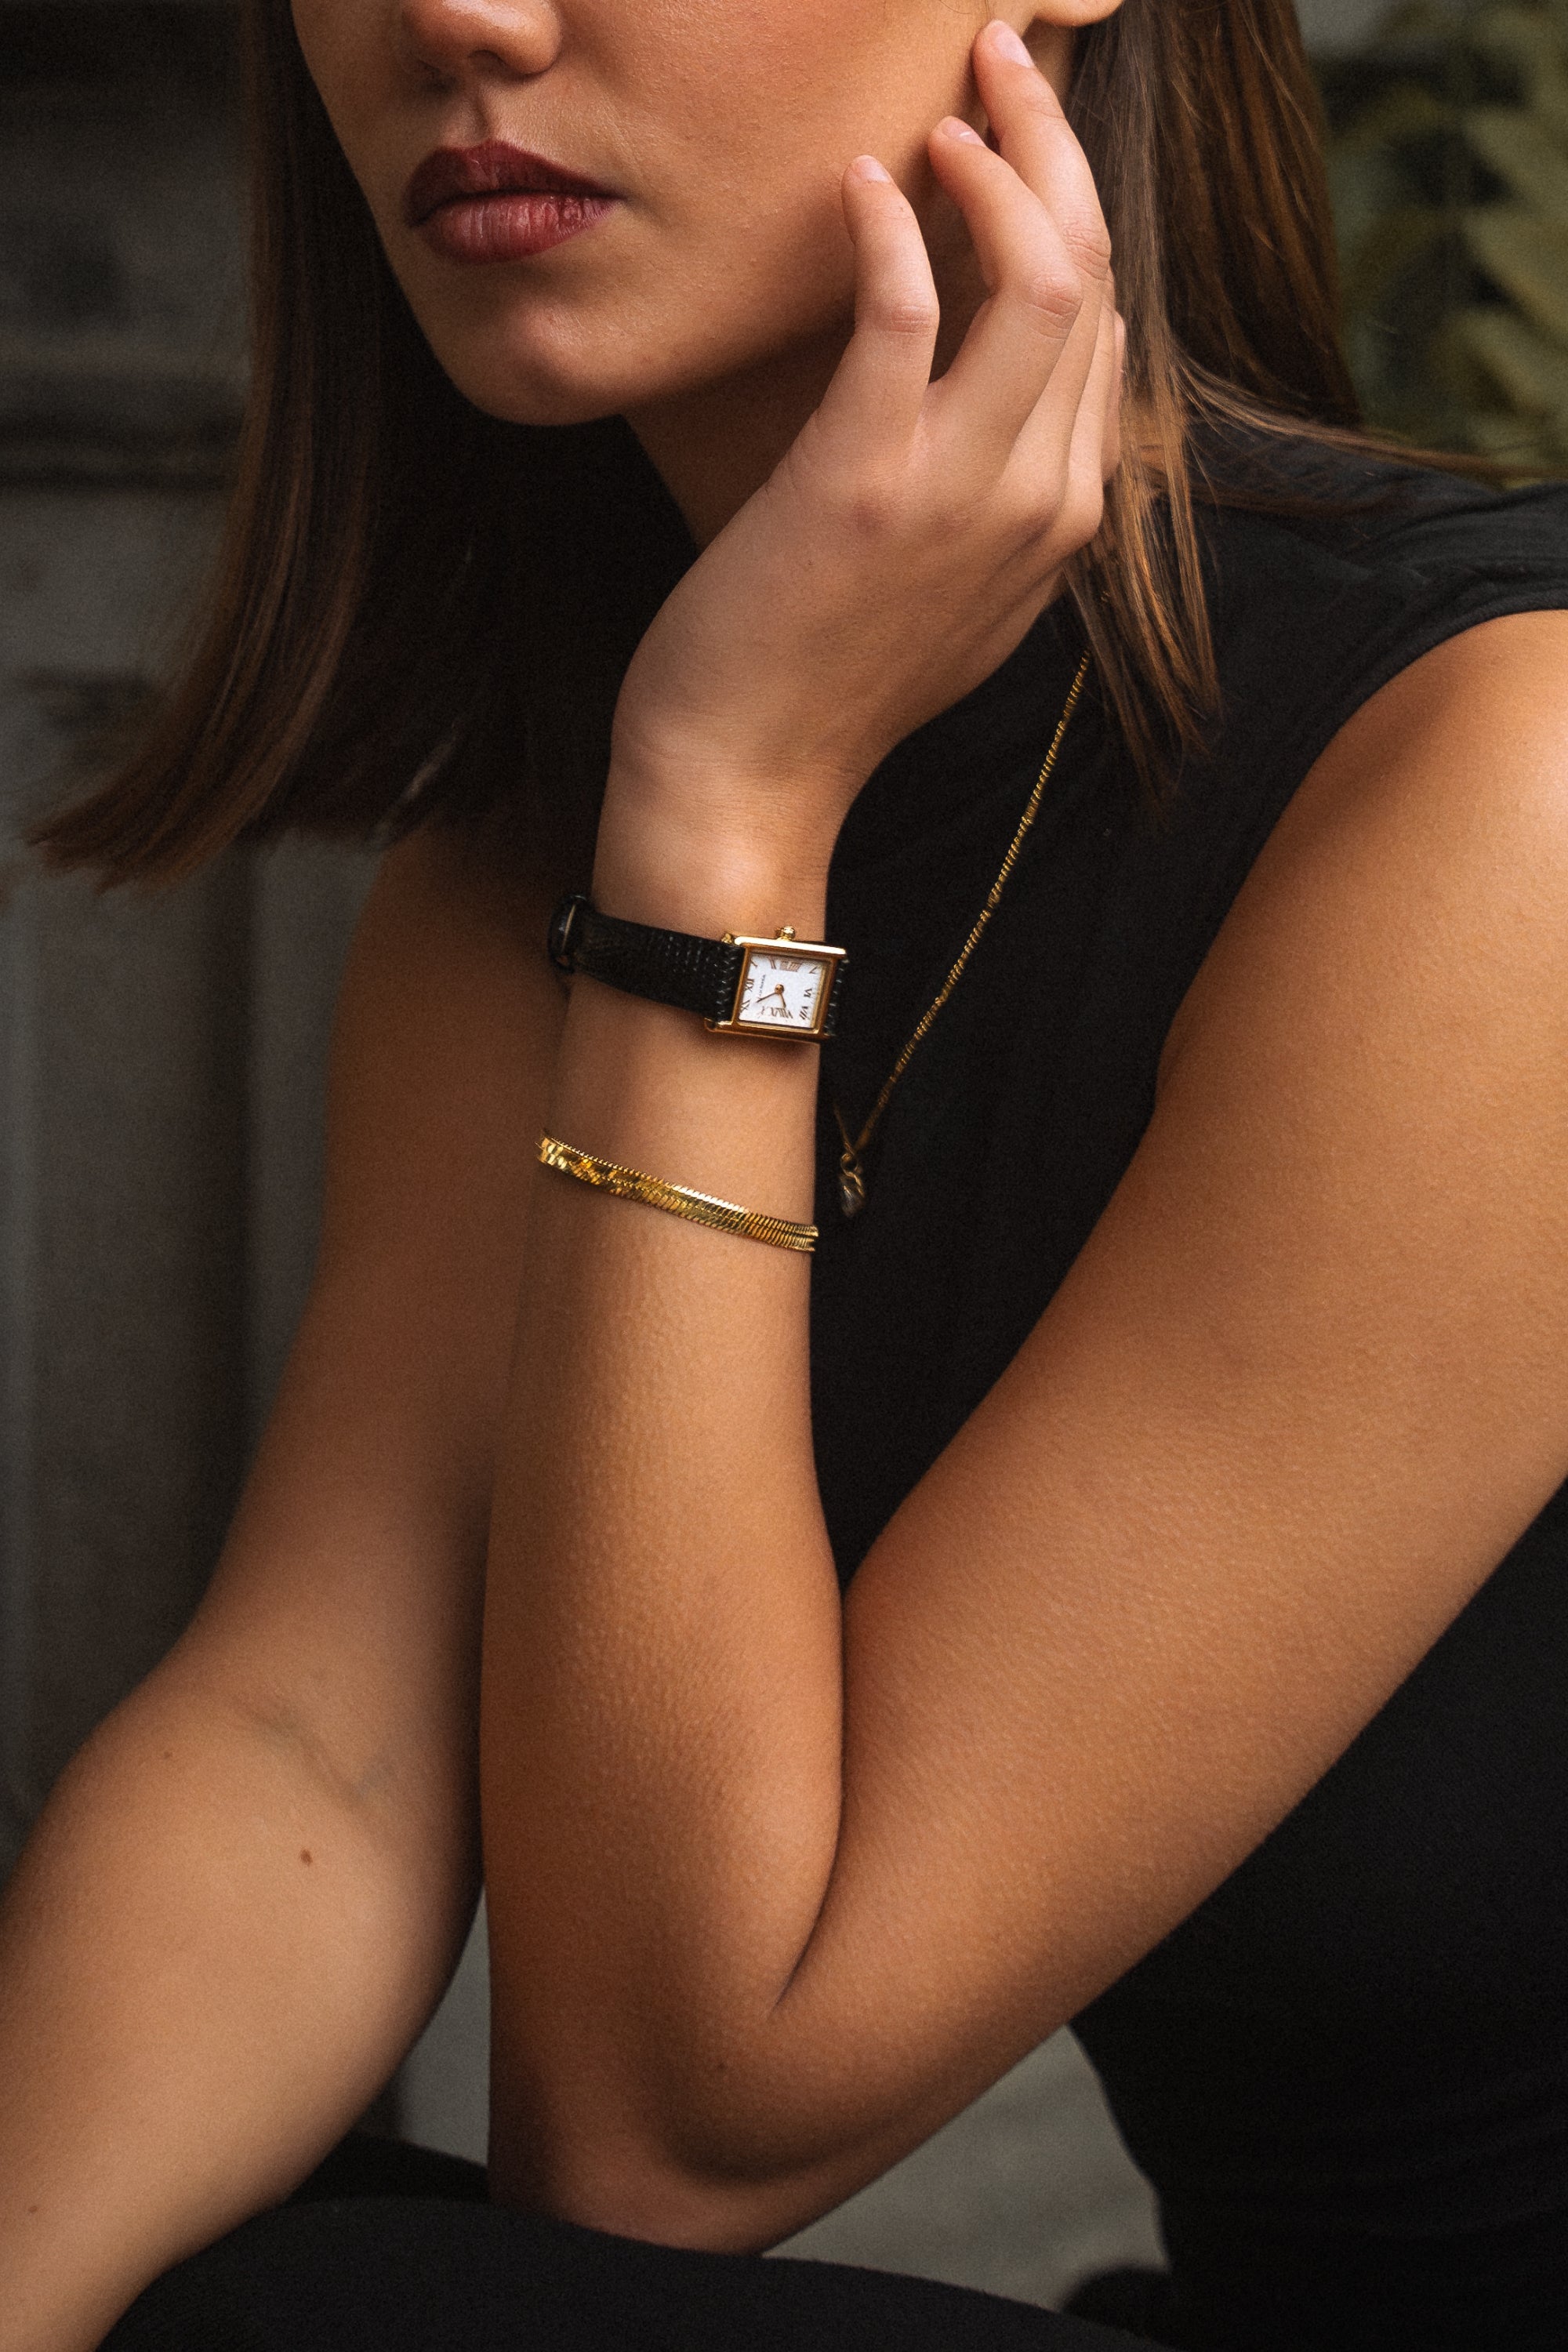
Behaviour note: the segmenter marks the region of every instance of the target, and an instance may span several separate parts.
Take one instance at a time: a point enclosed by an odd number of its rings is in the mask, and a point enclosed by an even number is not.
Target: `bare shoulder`
[[[1318,1362],[1342,1379],[1350,1334],[1402,1370],[1369,1408],[1369,1429],[1432,1404],[1436,1367],[1453,1370],[1445,1402],[1456,1453],[1472,1457],[1474,1496],[1496,1486],[1494,1438],[1530,1457],[1499,1528],[1532,1496],[1537,1508],[1568,1465],[1568,1394],[1558,1370],[1568,1328],[1568,1199],[1561,1180],[1568,1135],[1568,614],[1511,615],[1462,633],[1409,667],[1364,705],[1330,744],[1274,830],[1188,993],[1166,1047],[1157,1110],[1130,1190],[1166,1185],[1173,1216],[1207,1239],[1246,1317],[1285,1336],[1299,1307]]]
[[[1419,1560],[1425,1598],[1405,1622],[1430,1639],[1547,1499],[1568,1469],[1568,1195],[1562,1180],[1568,1139],[1568,614],[1512,615],[1464,632],[1410,666],[1364,705],[1329,745],[1273,832],[1191,988],[1166,1045],[1155,1116],[1124,1184],[1068,1288],[1104,1304],[1154,1277],[1173,1308],[1169,1376],[1237,1400],[1238,1382],[1270,1433],[1274,1482],[1293,1458],[1308,1513],[1335,1508],[1355,1489],[1402,1514],[1402,1577]]]
[[[1164,1083],[1202,1035],[1234,1045],[1237,1032],[1270,1012],[1321,1029],[1348,1020],[1379,972],[1402,1003],[1401,978],[1422,1001],[1422,1018],[1458,1024],[1450,1042],[1479,1077],[1491,1061],[1482,1024],[1509,1012],[1543,1044],[1568,1024],[1568,992],[1538,983],[1568,979],[1568,612],[1512,614],[1464,631],[1417,660],[1367,700],[1328,746],[1275,829],[1172,1028],[1162,1075]]]

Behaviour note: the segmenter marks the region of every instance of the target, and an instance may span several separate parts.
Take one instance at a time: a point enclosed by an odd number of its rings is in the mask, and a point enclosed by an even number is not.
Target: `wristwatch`
[[[819,1042],[831,1036],[841,1003],[846,950],[823,943],[799,941],[788,926],[770,939],[726,933],[718,940],[644,925],[598,912],[586,896],[576,892],[563,899],[552,920],[546,944],[551,959],[562,971],[580,973],[624,991],[698,1013],[713,1034]]]

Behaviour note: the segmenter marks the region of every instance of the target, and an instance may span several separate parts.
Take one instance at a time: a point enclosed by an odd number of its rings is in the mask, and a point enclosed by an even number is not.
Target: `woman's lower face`
[[[412,309],[445,371],[480,409],[515,422],[556,425],[656,407],[848,335],[855,270],[838,194],[844,169],[860,152],[878,155],[916,205],[941,291],[958,302],[982,294],[962,221],[931,174],[925,141],[945,113],[984,122],[969,61],[974,34],[998,11],[973,0],[294,0],[294,18],[306,61]],[[1046,13],[1014,3],[1008,20],[1064,60],[1069,53],[1066,0],[1047,0]],[[606,192],[609,202],[561,197],[529,159]]]

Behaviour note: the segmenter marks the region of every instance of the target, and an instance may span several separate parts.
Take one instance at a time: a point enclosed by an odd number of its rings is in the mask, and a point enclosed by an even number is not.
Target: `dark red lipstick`
[[[514,260],[540,253],[595,225],[619,199],[595,182],[503,141],[493,140],[468,149],[437,149],[422,162],[410,179],[404,201],[405,218],[447,257],[465,264]]]

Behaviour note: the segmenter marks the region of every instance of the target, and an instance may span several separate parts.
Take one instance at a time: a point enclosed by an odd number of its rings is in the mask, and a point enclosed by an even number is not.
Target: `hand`
[[[1088,164],[1050,87],[1005,26],[992,24],[974,44],[975,75],[1001,152],[950,118],[929,142],[934,172],[963,212],[988,292],[949,372],[930,381],[940,313],[930,262],[913,209],[875,160],[862,157],[846,172],[842,198],[858,262],[855,331],[823,401],[771,478],[704,551],[656,617],[632,662],[616,708],[607,824],[622,838],[658,831],[742,842],[759,832],[794,858],[826,862],[847,809],[866,779],[897,741],[982,681],[1016,648],[1056,589],[1063,562],[1094,535],[1116,457],[1121,340],[1104,222]]]

